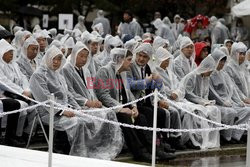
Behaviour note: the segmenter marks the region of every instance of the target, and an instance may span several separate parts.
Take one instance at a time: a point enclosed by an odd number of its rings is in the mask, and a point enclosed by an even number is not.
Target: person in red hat
[[[196,55],[195,57],[195,61],[198,67],[199,65],[204,58],[208,56],[209,52],[208,49],[209,51],[209,49],[206,43],[204,42],[196,42],[195,45],[195,51]]]

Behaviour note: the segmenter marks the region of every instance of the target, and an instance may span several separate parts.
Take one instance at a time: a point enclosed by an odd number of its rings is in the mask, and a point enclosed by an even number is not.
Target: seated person
[[[18,59],[17,62],[19,66],[21,71],[27,78],[29,80],[31,76],[38,66],[38,61],[36,59],[38,52],[39,48],[39,44],[38,43],[33,37],[29,37],[24,43],[22,47],[21,53],[22,53]]]
[[[197,110],[195,110],[195,114],[202,116],[220,124],[221,120],[221,113],[219,109],[214,105],[214,100],[208,100],[209,88],[209,77],[215,68],[215,61],[211,56],[207,56],[196,69],[185,76],[181,81],[179,86],[179,90],[180,94],[179,98],[185,98],[191,102],[196,104]],[[194,140],[191,139],[195,146],[200,146],[201,149],[220,147],[220,138],[219,131],[215,131],[207,132],[207,131],[201,133],[197,132]],[[214,124],[211,124],[204,120],[199,119],[195,117],[190,125],[190,123],[186,126],[193,126],[197,128],[209,128],[214,127]]]
[[[0,52],[0,77],[1,85],[3,85],[5,89],[3,94],[7,97],[14,98],[14,100],[17,96],[17,94],[18,94],[32,98],[31,92],[29,87],[29,83],[25,75],[21,73],[20,69],[18,65],[15,61],[15,57],[14,53],[15,49],[6,41],[3,39],[1,40],[0,41],[0,47],[1,45]],[[23,112],[21,112],[19,118],[18,122],[17,135],[19,137],[23,135],[24,125],[26,119],[27,111]],[[24,108],[28,106],[28,104],[26,104],[31,102],[20,96],[18,96],[20,104],[21,104],[21,108]]]
[[[248,74],[246,70],[246,54],[247,48],[245,44],[241,42],[237,43],[234,43],[232,46],[231,54],[231,58],[225,68],[225,70],[231,78],[235,84],[238,93],[243,102],[247,104],[250,104],[250,92],[248,82],[248,78],[249,78]]]
[[[35,71],[30,80],[30,87],[33,93],[35,99],[39,101],[46,101],[49,95],[54,94],[58,106],[61,106],[62,110],[55,110],[54,123],[54,128],[59,131],[66,131],[70,145],[70,155],[82,156],[87,157],[103,159],[111,159],[115,157],[122,147],[122,142],[121,134],[119,130],[113,131],[108,128],[104,128],[100,121],[93,119],[87,115],[83,116],[82,111],[74,111],[70,108],[77,109],[81,109],[68,89],[66,82],[63,76],[59,72],[66,61],[64,57],[62,52],[55,46],[51,46],[47,51],[43,59],[41,66]],[[44,107],[39,110],[41,118],[44,123],[48,124],[49,118],[49,113]],[[101,140],[104,137],[108,138],[105,141]],[[115,140],[116,140],[116,143],[112,142],[111,141]],[[107,153],[108,148],[111,150]],[[114,134],[116,135],[114,138]]]
[[[132,60],[132,53],[125,49],[118,48],[114,48],[111,52],[112,61],[108,64],[100,69],[97,73],[96,80],[94,84],[97,97],[101,101],[104,106],[108,107],[112,107],[127,103],[136,100],[128,87],[127,82],[126,71],[128,71]],[[129,149],[132,153],[135,160],[142,161],[151,161],[151,154],[150,154],[152,146],[152,135],[150,132],[143,130],[136,130],[132,128],[121,127],[123,132],[126,143]],[[123,123],[132,124],[143,126],[148,126],[147,120],[143,114],[142,115],[140,110],[139,112],[136,103],[128,106],[118,109],[116,114],[119,122]],[[176,157],[172,154],[168,154],[160,150],[157,150],[157,156],[162,159],[172,159]]]
[[[236,87],[234,83],[230,77],[224,70],[224,66],[228,58],[226,54],[225,54],[221,51],[216,50],[212,53],[212,57],[218,61],[216,69],[211,75],[210,80],[210,88],[209,97],[212,99],[216,100],[216,104],[219,106],[233,110],[236,112],[236,119],[232,123],[237,125],[240,124],[245,124],[249,120],[250,114],[250,107],[247,107],[238,94]],[[244,133],[244,131],[239,130],[235,130],[231,129],[233,130],[228,130],[229,132],[231,131],[231,137],[238,142],[242,137]],[[230,113],[231,112],[226,112],[221,114],[223,119],[223,115],[229,115]],[[231,119],[227,118],[226,120],[230,121]]]
[[[128,75],[130,89],[133,94],[137,99],[149,94],[153,92],[155,88],[159,87],[161,83],[161,77],[156,73],[152,72],[148,62],[152,59],[153,49],[151,45],[147,43],[143,43],[136,49],[135,54],[135,61],[133,61],[131,65],[130,70],[127,75]],[[157,102],[159,103],[157,125],[162,128],[166,128],[181,129],[181,122],[179,113],[176,109],[169,107],[167,101],[161,99]],[[139,101],[137,105],[142,110],[141,112],[146,116],[149,123],[152,128],[153,124],[153,106],[150,98],[143,101]],[[173,148],[182,150],[186,148],[181,144],[180,139],[180,133],[170,133],[169,138],[167,133],[161,133],[164,141],[168,141]],[[149,108],[150,112],[145,112],[145,107]]]

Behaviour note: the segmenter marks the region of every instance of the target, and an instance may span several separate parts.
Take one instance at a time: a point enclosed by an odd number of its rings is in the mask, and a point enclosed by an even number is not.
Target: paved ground
[[[235,145],[230,145],[222,146],[222,147],[218,149],[200,150],[188,150],[176,152],[177,158],[177,159],[167,162],[158,162],[156,166],[159,167],[170,167],[174,166],[187,167],[245,167],[246,159],[246,145],[242,144],[233,144]],[[150,166],[150,164],[146,163],[140,163],[133,161],[132,156],[129,154],[122,154],[115,160],[119,161],[131,163],[147,165]]]

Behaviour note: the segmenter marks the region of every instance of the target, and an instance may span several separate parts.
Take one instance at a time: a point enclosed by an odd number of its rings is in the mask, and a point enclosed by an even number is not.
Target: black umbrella
[[[37,8],[25,6],[21,7],[18,11],[18,13],[23,14],[21,15],[36,16],[42,16],[43,12]]]

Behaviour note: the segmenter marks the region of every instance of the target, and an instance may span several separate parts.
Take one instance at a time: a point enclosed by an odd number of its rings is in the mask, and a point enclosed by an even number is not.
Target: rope
[[[247,130],[247,128],[241,128],[241,126],[245,126],[245,124],[240,125],[236,126],[228,127],[208,128],[202,129],[169,129],[157,128],[155,129],[151,127],[139,126],[128,124],[126,124],[118,122],[105,119],[95,116],[84,113],[76,112],[76,115],[82,117],[88,117],[92,119],[98,120],[103,122],[108,123],[119,126],[127,127],[128,128],[132,128],[140,130],[147,130],[151,131],[156,130],[158,132],[197,132],[208,131],[212,131],[230,129]]]
[[[90,118],[98,120],[103,122],[112,124],[125,127],[138,129],[143,130],[148,130],[152,131],[155,130],[159,132],[193,132],[210,131],[219,130],[230,129],[247,130],[248,125],[247,124],[235,125],[231,126],[212,121],[197,115],[182,108],[173,103],[168,99],[161,94],[159,93],[158,95],[166,100],[171,104],[180,109],[192,115],[193,116],[203,120],[209,122],[218,126],[223,126],[221,127],[214,128],[198,129],[167,129],[157,128],[155,129],[151,127],[138,126],[129,124],[126,124],[97,117],[92,115],[87,114],[85,113],[95,112],[99,112],[103,111],[114,110],[119,108],[123,108],[125,106],[133,104],[145,99],[153,95],[155,93],[148,94],[148,95],[130,102],[125,104],[120,105],[108,108],[95,109],[85,110],[73,110],[62,105],[56,102],[49,100],[43,102],[39,102],[35,100],[18,93],[17,94],[35,103],[37,104],[29,107],[9,112],[0,113],[0,117],[2,116],[11,114],[21,112],[35,108],[39,106],[51,107],[45,103],[51,102],[53,103],[58,107],[54,107],[54,109],[62,110],[69,109],[73,112],[75,112],[77,116],[86,116]],[[2,84],[14,92],[16,91],[13,91],[14,90],[4,83],[0,81]]]
[[[191,115],[200,119],[216,125],[219,126],[227,127],[228,128],[232,127],[236,127],[239,125],[234,125],[232,126],[224,124],[219,123],[205,118],[201,116],[197,115],[196,114],[189,111],[181,107],[174,103],[166,97],[164,96],[160,93],[158,95],[168,101],[168,103],[169,103],[179,109],[180,109],[185,112]],[[242,126],[246,126],[248,124],[242,124]]]
[[[12,114],[25,111],[28,110],[30,110],[36,108],[40,106],[44,106],[46,102],[47,103],[50,101],[48,100],[41,103],[37,103],[39,104],[34,105],[24,108],[20,109],[7,112],[4,112],[0,113],[0,117],[4,117],[3,116]]]

